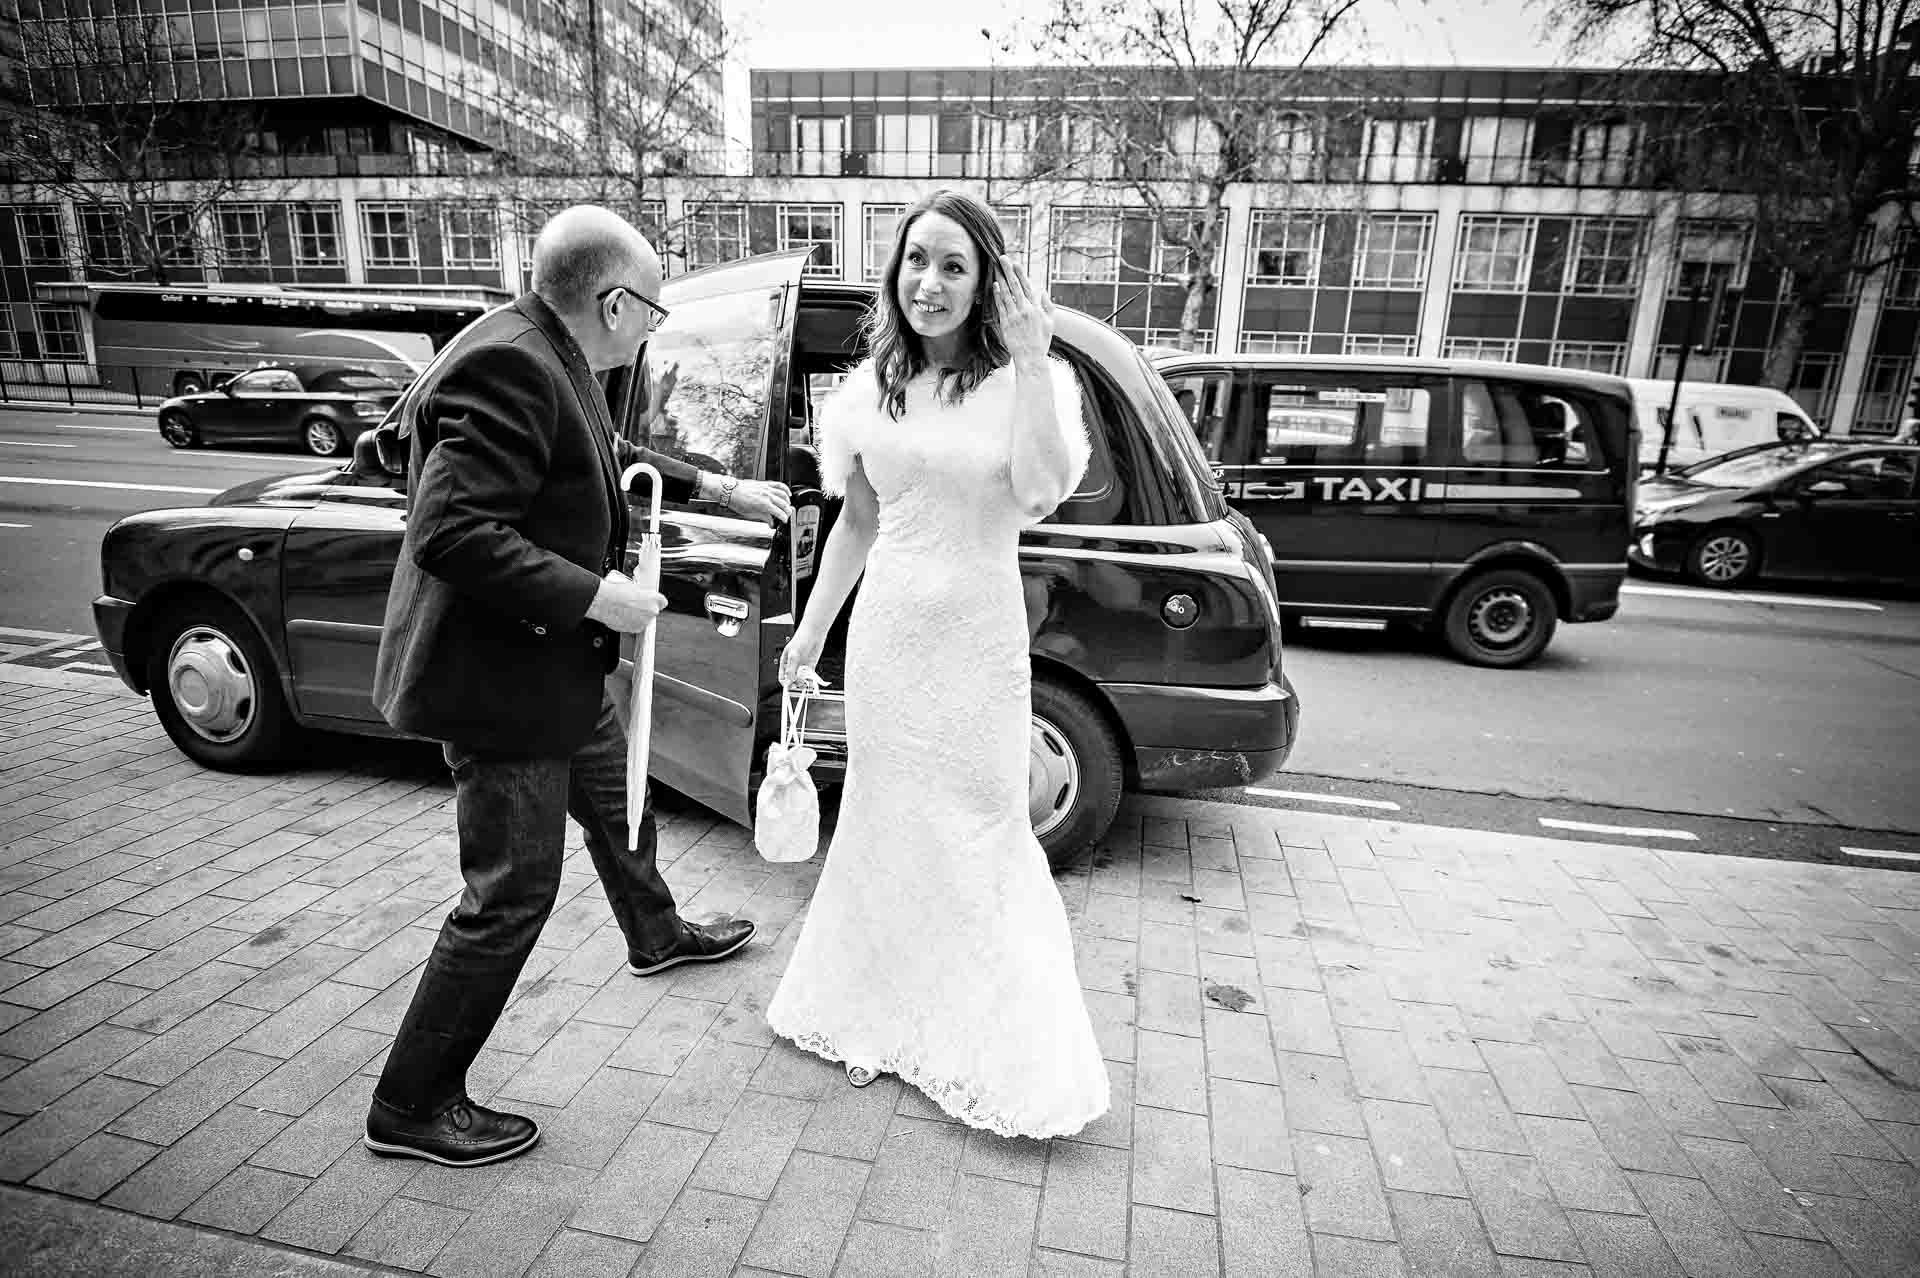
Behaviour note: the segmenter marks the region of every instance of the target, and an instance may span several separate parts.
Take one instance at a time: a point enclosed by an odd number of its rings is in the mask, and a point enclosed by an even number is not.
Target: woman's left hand
[[[1015,364],[1043,360],[1048,356],[1054,329],[1053,304],[1048,296],[1034,286],[1022,268],[1007,254],[999,259],[1000,268],[993,284],[995,306],[1001,335]]]

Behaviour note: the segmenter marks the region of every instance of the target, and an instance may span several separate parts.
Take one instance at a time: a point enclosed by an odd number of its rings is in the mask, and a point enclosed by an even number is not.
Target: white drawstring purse
[[[765,860],[779,864],[808,860],[818,850],[820,820],[818,794],[809,770],[817,755],[813,748],[803,743],[807,703],[818,684],[817,677],[797,677],[791,685],[783,685],[781,739],[768,747],[765,774],[758,791],[754,831],[755,845]]]

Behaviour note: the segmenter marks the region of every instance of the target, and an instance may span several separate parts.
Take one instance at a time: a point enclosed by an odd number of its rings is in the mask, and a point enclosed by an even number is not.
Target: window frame
[[[296,201],[290,206],[289,217],[294,265],[298,267],[323,268],[344,266],[345,262],[345,246],[342,229],[341,204],[337,201]],[[333,251],[331,255],[314,256],[308,252],[309,242],[317,242],[330,234]],[[308,225],[306,219],[322,215],[331,219],[331,232],[321,232]]]
[[[776,246],[781,252],[805,246],[816,249],[822,245],[829,249],[824,262],[818,260],[819,254],[811,254],[803,269],[803,278],[838,280],[842,278],[843,205],[836,202],[779,202],[774,205]],[[807,237],[794,237],[792,219],[801,218],[810,220],[822,217],[828,218],[829,230],[825,239],[819,238],[817,225],[811,227]]]
[[[450,269],[477,270],[497,270],[500,264],[498,211],[491,203],[480,201],[453,201],[439,204],[438,229],[441,237],[442,265]],[[472,219],[483,219],[486,225],[484,232],[476,232]],[[486,257],[474,256],[470,251],[477,245],[484,248]],[[465,219],[465,227],[456,227],[456,219]],[[456,253],[456,246],[464,247],[468,252]]]
[[[903,203],[862,203],[862,280],[875,284],[882,279],[897,235],[899,222],[909,206]],[[891,218],[887,232],[883,239],[876,241],[875,234],[877,218]]]
[[[1455,292],[1514,294],[1527,292],[1531,282],[1539,225],[1539,217],[1530,215],[1462,214],[1454,253],[1452,287]],[[1521,244],[1517,255],[1505,251],[1503,232],[1520,231]],[[1491,247],[1477,248],[1470,242],[1475,232],[1493,232],[1495,241]],[[1471,268],[1483,263],[1488,267],[1485,279],[1469,279]],[[1497,279],[1494,267],[1505,267]]]
[[[82,204],[76,210],[80,233],[83,264],[89,269],[124,270],[132,265],[130,251],[126,241],[123,214],[110,211],[118,206]],[[99,247],[110,250],[106,255],[96,254],[96,240]]]
[[[748,205],[741,201],[712,201],[688,206],[684,216],[684,231],[685,257],[690,271],[738,260],[751,255],[750,229],[748,222]],[[711,261],[694,250],[710,242],[715,254]],[[725,246],[738,245],[739,252],[732,257],[719,256]],[[721,225],[722,217],[735,225],[731,227]],[[705,224],[710,218],[713,224],[710,235]]]
[[[1513,363],[1517,354],[1518,338],[1454,337],[1442,338],[1441,358]]]
[[[1647,228],[1645,219],[1633,217],[1583,216],[1574,218],[1570,228],[1565,266],[1562,277],[1562,291],[1570,295],[1600,297],[1637,297],[1643,280]],[[1619,284],[1604,281],[1598,285],[1584,285],[1579,277],[1581,266],[1587,262],[1616,263],[1627,262],[1627,278]],[[1586,236],[1590,230],[1600,230],[1606,235],[1608,252],[1603,254],[1587,253]],[[1630,229],[1633,238],[1624,257],[1613,251],[1618,248],[1615,236],[1624,229]]]
[[[1727,289],[1734,291],[1745,290],[1753,254],[1755,227],[1752,222],[1730,219],[1682,219],[1676,232],[1666,295],[1668,299],[1684,299],[1688,292],[1683,283],[1686,267],[1691,264],[1705,267],[1710,274],[1714,267],[1726,267],[1728,271]],[[1730,262],[1714,257],[1688,258],[1686,252],[1689,234],[1711,237],[1722,242],[1736,234],[1739,238],[1738,256]]]
[[[219,260],[223,266],[256,267],[270,265],[269,230],[266,203],[253,201],[223,202],[215,203],[213,209]],[[237,226],[242,220],[251,218],[252,230]]]
[[[1435,217],[1432,213],[1369,213],[1359,218],[1354,250],[1351,287],[1361,289],[1424,291],[1430,274]],[[1383,279],[1365,274],[1365,269],[1374,250],[1372,241],[1377,229],[1388,226],[1397,231],[1416,226],[1419,232],[1418,275],[1409,282],[1395,282],[1400,278],[1390,269]],[[1389,266],[1408,255],[1397,243],[1386,252]]]
[[[1242,444],[1246,465],[1282,470],[1384,465],[1402,469],[1440,465],[1445,451],[1444,412],[1446,402],[1446,379],[1425,373],[1362,370],[1256,369],[1248,385],[1246,437]],[[1294,447],[1314,450],[1306,457],[1279,452],[1273,448],[1273,400],[1276,393],[1308,395],[1315,401],[1292,406],[1306,412],[1338,410],[1344,405],[1351,408],[1351,435],[1329,449],[1300,441]],[[1388,412],[1414,413],[1414,394],[1425,395],[1420,442],[1388,444],[1379,438]],[[1372,447],[1397,450],[1393,459],[1369,461],[1368,428],[1377,434]],[[1380,404],[1379,422],[1369,422],[1369,404]],[[1408,447],[1418,450],[1411,459],[1397,452]],[[1406,406],[1395,408],[1402,398]]]
[[[54,363],[90,363],[86,328],[77,306],[65,303],[47,303],[37,302],[32,304],[32,312],[39,351],[38,361]],[[60,320],[61,338],[71,338],[71,354],[53,354],[47,321],[50,317]]]
[[[1414,116],[1370,117],[1366,122],[1362,180],[1369,183],[1414,184],[1428,181],[1432,150],[1433,122],[1432,117]],[[1391,134],[1392,149],[1383,152],[1379,144],[1383,134]],[[1407,148],[1409,131],[1414,139],[1414,149]]]
[[[358,205],[363,266],[370,269],[417,269],[420,260],[416,202],[407,201],[367,201]],[[405,258],[391,257],[375,252],[376,243],[384,241],[390,246],[401,238],[388,222],[384,230],[375,230],[376,218],[383,219],[399,218],[403,227]]]
[[[1550,346],[1549,361],[1552,366],[1617,376],[1624,374],[1628,350],[1627,343],[1554,341]],[[1587,362],[1577,362],[1581,354],[1595,355],[1601,352],[1611,353],[1607,368],[1598,368]],[[1568,362],[1568,356],[1573,356],[1576,362]]]
[[[1052,285],[1071,284],[1111,285],[1119,283],[1122,230],[1122,218],[1118,210],[1083,207],[1058,207],[1051,211],[1052,222],[1049,247],[1049,280]],[[1078,244],[1069,245],[1063,231],[1067,226],[1093,227],[1103,223],[1110,232],[1102,244],[1092,246],[1091,250]],[[1062,271],[1063,258],[1070,252],[1077,255],[1084,264],[1094,262],[1093,253],[1104,253],[1105,269],[1097,273],[1093,268],[1079,274],[1068,274]]]
[[[1461,157],[1465,182],[1471,184],[1519,184],[1528,181],[1535,122],[1530,116],[1474,115],[1464,121],[1461,137]],[[1474,127],[1483,123],[1495,126],[1491,150],[1485,152],[1476,142]],[[1518,125],[1520,132],[1517,149],[1508,145],[1510,126]]]
[[[1318,285],[1324,260],[1325,239],[1328,219],[1326,212],[1255,209],[1248,244],[1247,285],[1263,287],[1314,287]],[[1287,258],[1297,253],[1308,254],[1308,268],[1291,276],[1284,272],[1274,275],[1261,274],[1262,256],[1269,253],[1280,255],[1283,267]],[[1295,230],[1303,226],[1309,230],[1310,247],[1294,247],[1289,242]],[[1262,233],[1276,227],[1281,228],[1282,238],[1278,245],[1267,245]]]
[[[1581,122],[1575,126],[1570,146],[1569,174],[1573,185],[1583,187],[1627,187],[1635,184],[1645,132],[1639,122],[1627,120]],[[1597,150],[1591,144],[1596,135],[1601,142]],[[1624,145],[1616,141],[1624,137]]]

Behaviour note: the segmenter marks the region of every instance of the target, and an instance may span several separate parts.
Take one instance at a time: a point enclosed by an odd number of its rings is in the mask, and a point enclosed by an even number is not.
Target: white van
[[[1667,460],[1669,470],[1742,447],[1794,438],[1811,438],[1823,433],[1792,398],[1781,391],[1765,387],[1688,381],[1681,384],[1674,432]],[[1663,441],[1668,405],[1673,401],[1672,381],[1630,377],[1641,438],[1641,465],[1657,465]]]

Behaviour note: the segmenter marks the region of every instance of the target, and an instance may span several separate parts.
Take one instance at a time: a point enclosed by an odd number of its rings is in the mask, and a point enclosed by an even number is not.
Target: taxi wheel
[[[177,411],[170,411],[161,415],[159,422],[159,430],[165,440],[175,449],[184,449],[198,447],[201,441],[197,428],[185,414]]]
[[[243,613],[222,599],[200,598],[177,604],[156,622],[146,654],[146,676],[156,713],[174,744],[195,761],[220,770],[248,771],[277,762],[294,728],[284,703],[272,658]]]
[[[323,457],[338,456],[345,448],[345,435],[336,424],[322,417],[312,417],[303,422],[301,430],[302,443],[312,454]]]
[[[1699,537],[1689,549],[1685,562],[1685,574],[1696,583],[1713,588],[1733,588],[1749,582],[1758,572],[1760,557],[1758,545],[1750,535],[1736,528],[1711,528]]]
[[[1032,685],[1032,721],[1028,808],[1037,835],[1053,869],[1064,869],[1086,854],[1111,827],[1121,798],[1125,776],[1118,739],[1100,711],[1080,694],[1045,678],[1035,678]]]
[[[1532,662],[1548,646],[1558,624],[1555,599],[1544,581],[1534,573],[1519,569],[1496,569],[1472,577],[1459,588],[1448,605],[1443,630],[1446,643],[1455,656],[1470,664],[1499,668],[1513,668]]]

